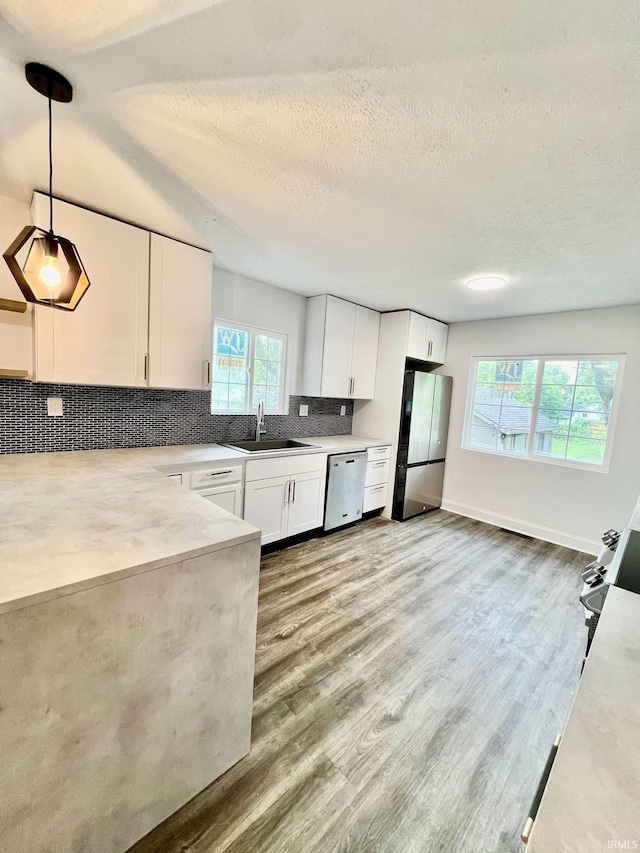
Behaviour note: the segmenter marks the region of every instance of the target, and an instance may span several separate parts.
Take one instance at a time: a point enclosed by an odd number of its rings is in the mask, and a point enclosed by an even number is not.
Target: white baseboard
[[[498,514],[457,502],[453,501],[443,500],[442,509],[451,512],[552,543],[595,556],[599,554],[603,544],[595,540],[590,540],[572,535],[561,531],[507,516]]]

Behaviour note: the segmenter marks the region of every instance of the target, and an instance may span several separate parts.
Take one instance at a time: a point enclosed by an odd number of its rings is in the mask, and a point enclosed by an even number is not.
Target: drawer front
[[[386,502],[387,488],[387,483],[379,485],[366,487],[364,493],[363,512],[366,513],[384,507]]]
[[[389,460],[384,460],[380,461],[367,462],[367,471],[365,483],[365,487],[383,484],[387,484],[389,477],[389,471],[390,465]]]
[[[326,471],[327,457],[326,453],[292,455],[262,459],[247,460],[245,480],[249,482],[283,476],[289,476],[297,474]]]
[[[241,482],[242,478],[242,465],[226,466],[222,465],[215,468],[192,472],[191,488],[195,490],[231,483]]]
[[[380,447],[372,447],[368,448],[368,461],[377,461],[391,458],[390,457],[390,453],[391,449],[390,446],[384,446]]]

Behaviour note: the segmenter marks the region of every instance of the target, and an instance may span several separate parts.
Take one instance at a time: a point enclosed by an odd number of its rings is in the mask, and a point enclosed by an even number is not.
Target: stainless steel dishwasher
[[[328,531],[345,525],[361,519],[362,515],[365,481],[367,469],[367,451],[363,452],[347,453],[329,456],[328,461],[327,495],[326,500],[324,530]]]

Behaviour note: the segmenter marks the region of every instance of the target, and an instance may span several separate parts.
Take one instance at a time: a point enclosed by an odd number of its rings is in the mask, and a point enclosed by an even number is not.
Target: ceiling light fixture
[[[25,68],[26,79],[33,88],[48,99],[49,134],[48,139],[49,161],[49,232],[34,226],[26,226],[6,251],[3,256],[26,301],[73,312],[91,284],[89,280],[75,245],[69,240],[54,233],[53,218],[52,101],[67,103],[71,102],[73,94],[72,86],[67,79],[53,69],[38,63],[28,63]],[[17,257],[26,245],[31,240],[23,265]]]
[[[486,276],[474,277],[467,282],[467,287],[472,290],[481,291],[487,291],[496,290],[506,286],[507,282],[506,278],[499,276],[492,275],[490,276]]]

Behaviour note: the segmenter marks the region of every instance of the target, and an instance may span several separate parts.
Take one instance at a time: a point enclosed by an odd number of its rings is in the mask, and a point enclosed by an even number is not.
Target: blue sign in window
[[[523,367],[523,363],[518,361],[501,361],[496,363],[496,373],[495,380],[496,384],[515,384],[520,385],[522,380]]]
[[[241,358],[247,358],[248,332],[241,330],[227,327],[215,326],[216,335],[215,350],[218,355],[234,356]]]

